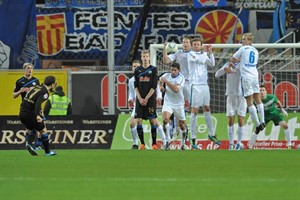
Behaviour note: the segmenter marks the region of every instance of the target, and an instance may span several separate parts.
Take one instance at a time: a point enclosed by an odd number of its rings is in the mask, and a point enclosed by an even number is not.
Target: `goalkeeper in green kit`
[[[276,96],[272,94],[268,94],[264,85],[260,85],[260,94],[263,105],[264,103],[264,107],[265,125],[269,124],[268,123],[268,122],[273,121],[275,126],[279,125],[284,129],[284,133],[287,141],[287,148],[291,150],[291,133],[289,127],[288,129],[288,125],[284,119],[283,115],[288,117],[288,113],[283,108],[281,103]],[[255,143],[257,136],[259,132],[255,132],[251,137],[249,144],[249,149],[252,149]],[[282,114],[281,114],[279,110],[281,110]]]

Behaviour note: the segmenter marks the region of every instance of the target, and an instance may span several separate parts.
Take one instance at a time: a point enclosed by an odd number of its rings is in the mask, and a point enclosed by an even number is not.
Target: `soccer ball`
[[[178,45],[177,44],[173,42],[169,42],[166,47],[166,50],[168,54],[171,53],[175,53],[178,49]]]

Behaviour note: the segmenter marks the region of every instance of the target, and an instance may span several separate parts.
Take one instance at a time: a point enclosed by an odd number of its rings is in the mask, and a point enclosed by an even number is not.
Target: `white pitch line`
[[[140,182],[224,182],[231,181],[234,179],[218,178],[195,178],[191,179],[185,178],[161,178],[155,177],[151,178],[147,177],[138,177],[126,178],[120,177],[104,178],[98,177],[100,178],[64,178],[60,177],[48,178],[45,179],[36,177],[0,177],[0,181],[7,181],[9,180],[18,181],[70,181],[75,182],[73,181],[83,182],[81,181],[91,182],[100,181],[105,182],[109,181],[110,182],[118,182],[122,181],[125,182],[129,181]],[[239,182],[293,182],[300,183],[300,178],[296,179],[290,180],[282,178],[272,178],[250,179],[249,178],[245,179],[239,180]]]

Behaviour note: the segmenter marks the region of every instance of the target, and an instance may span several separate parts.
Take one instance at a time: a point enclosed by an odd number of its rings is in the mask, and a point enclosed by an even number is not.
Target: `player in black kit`
[[[49,98],[49,91],[53,91],[56,86],[56,80],[54,76],[47,76],[44,81],[43,85],[38,85],[30,89],[25,96],[21,105],[19,117],[22,122],[26,128],[27,133],[31,132],[35,130],[39,132],[42,136],[41,137],[45,152],[45,156],[53,156],[57,154],[56,152],[50,151],[49,144],[49,139],[47,129],[44,122],[44,116],[42,110],[42,103]],[[28,141],[26,145],[29,152],[32,156],[37,156],[38,154],[32,146],[35,139],[35,134],[29,134]]]
[[[17,98],[17,97],[21,96],[23,102],[23,100],[26,94],[30,89],[30,88],[40,84],[39,79],[33,76],[33,72],[34,66],[30,63],[24,63],[23,66],[24,71],[24,75],[16,81],[13,93],[13,98]],[[42,149],[42,144],[41,139],[39,136],[36,141],[36,148],[37,150]],[[36,135],[36,131],[34,130],[31,134]]]
[[[157,131],[159,131],[160,135],[164,135],[162,127],[159,123],[157,119],[156,106],[156,92],[158,81],[157,68],[151,65],[150,64],[150,54],[148,50],[144,50],[141,55],[142,66],[136,68],[134,73],[135,81],[134,85],[136,94],[136,103],[135,118],[139,120],[137,120],[137,130],[139,137],[141,141],[141,145],[140,149],[145,149],[144,137],[143,136],[142,120],[149,120],[151,125],[152,145],[152,149],[158,149],[156,143]]]

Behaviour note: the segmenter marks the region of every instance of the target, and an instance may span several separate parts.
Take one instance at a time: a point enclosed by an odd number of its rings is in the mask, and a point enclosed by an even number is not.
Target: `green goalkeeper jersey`
[[[267,94],[266,99],[262,99],[262,103],[264,104],[264,111],[265,119],[272,119],[276,117],[281,116],[280,112],[277,108],[275,104],[278,103],[278,99],[275,95],[269,94]]]

